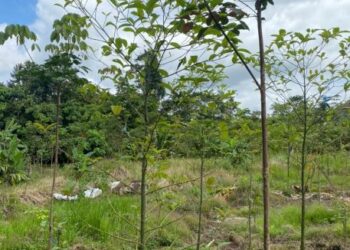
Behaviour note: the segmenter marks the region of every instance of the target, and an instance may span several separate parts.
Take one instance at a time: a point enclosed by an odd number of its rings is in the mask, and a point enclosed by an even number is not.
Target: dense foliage
[[[75,151],[93,157],[137,155],[136,150],[133,145],[133,135],[140,133],[140,122],[137,118],[138,110],[134,107],[140,107],[140,94],[134,86],[120,85],[117,92],[113,94],[99,87],[80,76],[72,64],[66,68],[69,81],[63,85],[62,93],[61,136],[61,162],[74,162],[73,156]],[[235,99],[235,93],[223,87],[218,91],[208,89],[204,91],[198,91],[196,87],[179,88],[165,95],[168,95],[156,109],[164,114],[156,132],[156,139],[157,148],[163,150],[163,155],[192,157],[196,155],[191,134],[197,133],[199,124],[206,130],[205,134],[209,136],[207,156],[229,156],[243,157],[239,152],[249,147],[258,152],[259,144],[254,138],[259,132],[259,118],[256,113],[241,109]],[[26,62],[17,66],[13,71],[11,80],[6,84],[0,84],[0,126],[3,131],[7,124],[14,120],[18,127],[14,132],[26,149],[31,162],[42,162],[47,164],[51,163],[54,138],[55,116],[55,82],[52,78],[51,58],[41,65],[31,62]],[[321,147],[327,150],[349,149],[349,103],[336,103],[332,102],[323,107],[315,107],[309,112],[317,115],[318,129],[313,129],[312,140],[318,139],[311,150],[317,150]],[[269,119],[271,126],[270,136],[272,141],[271,149],[275,152],[280,152],[288,149],[288,144],[297,145],[299,124],[294,111],[300,105],[300,100],[297,96],[282,104],[275,104]],[[115,116],[112,107],[121,107],[119,113]],[[237,163],[238,159],[232,159]]]

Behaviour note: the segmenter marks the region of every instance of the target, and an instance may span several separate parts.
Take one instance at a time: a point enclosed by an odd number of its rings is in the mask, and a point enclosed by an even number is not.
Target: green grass
[[[306,222],[306,229],[307,235],[310,239],[317,235],[317,231],[324,232],[325,227],[328,230],[329,234],[334,233],[338,230],[339,225],[342,223],[341,218],[341,213],[340,209],[336,205],[332,207],[328,205],[316,203],[307,206],[305,218]],[[301,218],[300,207],[299,205],[289,205],[281,207],[272,209],[270,219],[270,231],[272,237],[285,237],[293,239],[298,239],[299,235]],[[261,216],[257,219],[258,228],[262,228],[262,217]]]
[[[26,211],[17,211],[16,216],[6,221],[2,220],[0,223],[0,249],[13,250],[40,249],[44,247],[44,239],[47,238],[46,230],[41,226],[42,219],[39,215],[39,210],[32,207],[28,207]]]
[[[139,217],[139,195],[117,196],[108,192],[108,184],[113,178],[107,173],[112,173],[117,178],[127,182],[139,179],[139,163],[119,160],[100,160],[93,168],[99,171],[87,173],[76,181],[69,165],[60,170],[61,185],[57,191],[69,194],[80,193],[89,185],[102,188],[104,194],[96,199],[86,199],[81,197],[75,202],[55,202],[55,242],[59,249],[68,249],[80,244],[90,249],[135,249],[138,237]],[[206,170],[212,174],[206,177],[205,182],[206,188],[203,207],[203,244],[207,244],[214,238],[217,243],[229,241],[230,234],[247,240],[247,225],[231,225],[223,222],[227,218],[236,217],[248,217],[248,207],[249,179],[247,168],[243,166],[231,166],[226,159],[210,159],[205,162]],[[148,196],[147,243],[148,249],[182,249],[195,243],[197,222],[199,183],[195,181],[181,186],[176,186]],[[44,171],[42,175],[38,171],[29,182],[13,187],[1,187],[2,192],[9,196],[0,200],[1,207],[4,212],[0,212],[0,249],[9,250],[46,249],[48,236],[48,203],[35,206],[22,203],[18,198],[27,187],[34,192],[45,190],[50,183],[50,171]],[[306,237],[310,242],[325,239],[342,241],[344,234],[343,217],[344,203],[332,201],[308,203],[306,215]],[[271,214],[270,228],[272,241],[279,242],[298,241],[300,228],[300,201],[292,201],[276,195],[271,200]],[[150,166],[150,189],[154,189],[159,181],[164,177],[171,184],[197,178],[199,173],[199,159],[172,159],[164,161],[159,161],[156,166]],[[297,162],[293,163],[288,181],[284,155],[271,158],[271,190],[295,194],[290,185],[298,185],[300,173]],[[253,212],[256,219],[253,238],[259,240],[262,236],[261,167],[257,158],[251,166]],[[350,186],[350,177],[344,174],[345,169],[344,164],[346,155],[338,154],[332,161],[329,178],[337,190],[348,190]],[[216,195],[218,190],[229,190],[234,186],[234,191],[224,198]],[[311,192],[317,191],[317,174],[311,181]],[[322,176],[321,187],[325,189],[328,185],[327,180]],[[208,184],[207,180],[212,177],[216,179]],[[167,225],[163,228],[156,228],[160,225]],[[327,161],[321,157],[320,162]],[[349,223],[347,232],[349,236]],[[157,172],[158,167],[162,172]]]
[[[93,241],[106,242],[112,239],[121,244],[126,243],[118,239],[121,238],[132,239],[136,242],[136,238],[137,232],[135,228],[138,214],[138,205],[136,197],[117,197],[101,197],[93,200],[87,199],[82,199],[77,202],[57,202],[55,208],[57,220],[61,225],[62,236],[68,243],[72,243],[77,236],[87,238]]]
[[[55,228],[55,244],[61,248],[58,249],[66,249],[74,245],[80,244],[98,249],[135,249],[137,244],[138,234],[139,209],[138,196],[111,196],[107,194],[95,199],[89,199],[81,198],[77,201],[73,202],[56,201],[54,210]],[[23,208],[17,207],[16,215],[7,220],[0,220],[0,249],[9,250],[46,249],[48,236],[48,210],[45,208],[40,208],[32,206],[28,206]],[[149,248],[152,249],[162,246],[181,246],[187,242],[193,240],[191,231],[188,225],[181,220],[173,224],[171,222],[180,216],[169,216],[169,214],[162,212],[159,217],[154,214],[149,214],[148,225],[149,230],[147,243]],[[168,226],[159,230],[151,230],[161,224]]]
[[[137,241],[137,232],[133,223],[137,222],[138,210],[138,205],[136,197],[101,197],[91,200],[82,198],[78,201],[74,202],[56,202],[54,212],[56,245],[59,237],[60,247],[67,247],[75,244],[82,243],[85,245],[90,242],[97,242],[101,244],[100,249],[119,249],[109,245],[112,241],[120,246],[130,246],[132,241]],[[29,206],[26,210],[14,217],[8,221],[1,221],[0,225],[1,249],[45,249],[47,242],[47,229],[48,213],[47,209],[41,209]],[[128,239],[128,245],[122,238]]]

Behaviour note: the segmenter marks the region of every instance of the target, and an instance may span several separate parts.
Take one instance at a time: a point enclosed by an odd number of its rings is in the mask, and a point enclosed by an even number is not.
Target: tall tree
[[[56,23],[63,27],[70,28],[80,39],[89,38],[94,42],[94,47],[101,47],[102,59],[103,64],[99,70],[104,79],[108,78],[115,83],[117,89],[136,89],[135,95],[140,97],[141,102],[132,102],[128,104],[135,112],[142,128],[142,132],[135,130],[134,137],[139,153],[138,158],[141,162],[141,198],[139,244],[140,249],[146,249],[146,212],[147,208],[146,195],[147,174],[149,167],[149,155],[155,145],[155,134],[159,120],[164,114],[159,104],[165,99],[164,95],[173,88],[172,84],[179,73],[183,75],[192,71],[209,72],[221,66],[213,65],[207,65],[209,54],[202,59],[197,55],[189,55],[192,50],[199,46],[186,39],[182,39],[174,18],[180,5],[186,5],[184,1],[156,1],[152,0],[144,1],[135,0],[121,1],[96,1],[96,5],[91,8],[81,0],[65,0],[65,8],[73,7],[80,15],[70,13]],[[118,103],[113,106],[114,113],[123,115],[124,107]],[[59,40],[63,38],[61,29],[56,29],[52,38]],[[193,77],[189,80],[203,82],[208,80]],[[168,67],[173,62],[178,62],[177,67]],[[86,27],[90,28],[88,33],[83,31]],[[86,22],[86,26],[81,25],[80,21]],[[133,86],[130,88],[125,88],[125,85]],[[131,37],[129,40],[124,37]],[[122,84],[124,88],[119,88]]]
[[[308,29],[305,33],[295,32],[288,32],[285,30],[280,30],[278,34],[274,35],[274,39],[267,49],[267,58],[268,64],[267,71],[272,88],[280,99],[285,102],[289,100],[291,96],[296,96],[291,107],[301,125],[300,136],[301,140],[300,153],[300,177],[302,198],[301,199],[301,224],[300,249],[305,250],[305,217],[306,209],[305,196],[306,190],[305,169],[307,162],[307,157],[310,150],[310,144],[309,137],[310,133],[321,120],[318,112],[313,111],[320,106],[325,99],[331,99],[350,88],[349,81],[350,77],[349,70],[349,63],[350,41],[345,32],[336,27],[332,29]],[[327,49],[333,46],[338,46],[336,51],[331,54]]]
[[[52,175],[51,200],[49,215],[49,233],[48,248],[49,250],[53,248],[54,240],[54,200],[53,195],[55,190],[56,182],[56,178],[59,161],[60,145],[60,138],[59,140],[61,117],[61,96],[64,89],[71,83],[71,81],[75,79],[77,75],[78,69],[73,66],[80,65],[80,59],[77,57],[69,53],[61,53],[52,56],[45,62],[44,66],[47,78],[54,92],[54,97],[56,109],[55,120],[56,124],[55,137],[54,165],[52,169]]]
[[[266,93],[265,65],[264,39],[263,37],[262,22],[262,9],[266,8],[267,2],[272,3],[274,2],[271,0],[265,1],[257,0],[255,6],[257,13],[257,23],[259,42],[259,57],[260,77],[260,81],[259,88],[260,92],[261,108],[261,119],[262,141],[262,165],[263,187],[263,193],[264,215],[264,249],[267,250],[269,249],[269,244],[270,240],[269,235],[269,175],[268,152],[268,145],[267,116]]]
[[[268,4],[273,4],[273,0],[259,0],[255,1],[255,11],[251,6],[250,9],[254,12],[253,14],[257,21],[259,56],[260,80],[254,75],[248,64],[248,60],[244,56],[248,51],[240,49],[238,45],[240,41],[238,38],[241,30],[248,29],[243,19],[249,15],[243,11],[238,4],[230,2],[218,1],[204,1],[198,1],[196,5],[191,2],[184,11],[183,17],[190,20],[184,23],[184,31],[194,30],[196,35],[195,38],[198,42],[200,38],[204,44],[208,44],[214,47],[214,51],[220,48],[223,50],[216,52],[224,55],[232,55],[232,61],[235,63],[239,62],[245,68],[260,92],[261,110],[261,123],[262,145],[262,166],[263,188],[264,218],[264,249],[269,249],[269,177],[268,154],[267,121],[266,94],[264,48],[262,28],[262,11],[266,8]],[[219,43],[212,38],[215,37],[223,37],[223,41]],[[196,13],[195,18],[191,20],[194,13]]]

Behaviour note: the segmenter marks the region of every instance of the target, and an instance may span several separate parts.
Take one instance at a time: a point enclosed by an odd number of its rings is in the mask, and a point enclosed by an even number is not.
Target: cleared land
[[[112,193],[107,185],[114,180],[121,180],[126,184],[139,179],[139,166],[137,162],[109,160],[100,160],[85,175],[74,178],[73,169],[66,166],[59,171],[56,191],[65,194],[80,194],[79,200],[74,202],[56,201],[54,210],[55,230],[55,239],[58,249],[136,249],[138,233],[139,209],[139,198],[137,194],[119,195]],[[261,179],[260,167],[256,160],[247,167],[233,167],[228,161],[221,159],[208,159],[205,163],[206,172],[205,183],[206,189],[204,198],[203,249],[249,249],[249,214],[251,214],[252,249],[261,249],[262,228]],[[159,161],[150,168],[148,193],[147,249],[194,249],[196,238],[198,193],[199,161],[194,159],[173,159],[166,161]],[[350,249],[349,239],[350,231],[348,220],[350,201],[350,178],[348,169],[350,165],[350,156],[344,153],[333,155],[326,155],[319,159],[309,158],[306,226],[308,249]],[[35,167],[30,181],[13,187],[2,187],[0,222],[0,249],[43,249],[47,248],[48,206],[51,180],[49,168],[41,170]],[[286,168],[286,160],[284,156],[274,156],[271,160],[271,231],[272,249],[299,249],[300,196],[298,192],[299,174],[298,165],[293,165],[288,179]],[[82,198],[82,193],[88,186],[102,188],[103,194],[95,199]],[[249,209],[249,197],[251,202],[251,209]]]

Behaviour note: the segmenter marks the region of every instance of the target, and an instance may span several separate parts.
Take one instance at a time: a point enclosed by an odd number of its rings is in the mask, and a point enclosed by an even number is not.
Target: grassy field
[[[74,178],[74,171],[67,165],[59,171],[56,191],[66,194],[81,194],[88,186],[102,188],[103,194],[95,199],[87,199],[80,196],[78,200],[73,202],[56,201],[54,206],[55,236],[56,249],[137,249],[139,209],[139,198],[137,194],[119,196],[109,191],[108,183],[114,180],[121,180],[126,183],[139,179],[139,163],[119,160],[101,160],[87,173],[82,176]],[[205,182],[203,240],[203,249],[249,249],[249,216],[251,220],[252,249],[261,249],[262,225],[261,180],[259,162],[255,161],[248,166],[231,166],[229,161],[222,159],[208,159],[205,163],[206,173]],[[155,163],[150,169],[148,180],[147,249],[194,249],[198,216],[197,214],[199,161],[194,159],[174,159]],[[307,167],[309,192],[307,196],[306,232],[308,249],[350,249],[349,241],[350,231],[348,220],[350,200],[350,177],[347,173],[350,162],[349,155],[340,154],[311,158]],[[1,186],[0,241],[0,249],[18,250],[31,249],[43,249],[47,248],[48,230],[48,204],[51,178],[49,169],[35,169],[29,182],[13,187]],[[286,169],[285,156],[274,156],[271,160],[271,229],[272,249],[299,249],[300,197],[295,186],[299,185],[299,173],[297,164],[293,164],[288,178]]]

